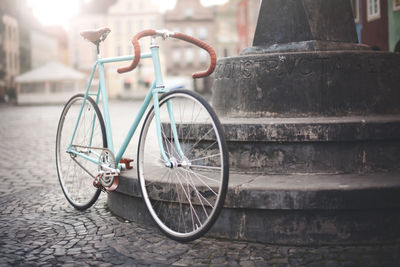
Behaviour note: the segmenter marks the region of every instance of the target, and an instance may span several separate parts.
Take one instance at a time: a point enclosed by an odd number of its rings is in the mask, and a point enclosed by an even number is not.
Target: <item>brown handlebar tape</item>
[[[185,41],[193,44],[205,50],[209,53],[210,57],[210,65],[207,70],[194,73],[192,76],[194,79],[208,76],[214,71],[216,64],[216,54],[214,50],[211,46],[206,43],[191,36],[181,33],[174,33],[171,37]],[[117,69],[118,73],[122,73],[130,71],[134,69],[138,64],[140,60],[140,48],[139,39],[146,36],[152,36],[158,33],[154,30],[145,30],[140,32],[133,37],[132,42],[134,49],[134,58],[132,62],[129,66]]]
[[[198,46],[202,48],[208,52],[210,56],[210,65],[208,69],[204,71],[197,72],[192,74],[192,76],[194,79],[208,76],[209,75],[214,71],[216,64],[216,54],[214,50],[211,46],[206,43],[191,36],[181,33],[175,33],[171,36],[173,37],[191,43]]]
[[[145,30],[141,32],[140,32],[133,37],[132,41],[131,41],[134,48],[134,58],[132,62],[129,66],[125,67],[119,68],[117,70],[118,73],[122,73],[130,71],[134,69],[138,64],[140,60],[140,55],[141,51],[139,41],[142,37],[148,36],[152,36],[156,34],[156,31],[154,30]]]

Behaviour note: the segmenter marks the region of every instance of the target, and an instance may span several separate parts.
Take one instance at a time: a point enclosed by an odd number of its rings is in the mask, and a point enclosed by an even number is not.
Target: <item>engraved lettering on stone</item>
[[[244,78],[251,78],[252,76],[252,67],[254,63],[254,61],[250,61],[250,60],[248,61],[243,61],[241,64],[241,76]]]
[[[307,76],[313,73],[312,66],[312,60],[308,58],[300,57],[302,58],[298,59],[297,64],[296,64],[298,68],[300,74],[304,76]]]
[[[229,63],[227,64],[225,64],[224,68],[224,72],[223,77],[228,78],[232,77],[231,76],[231,72],[232,70],[231,68],[231,64]]]

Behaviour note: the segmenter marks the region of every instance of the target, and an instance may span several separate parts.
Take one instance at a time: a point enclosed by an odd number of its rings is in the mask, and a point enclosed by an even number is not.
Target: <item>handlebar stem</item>
[[[173,36],[174,34],[174,32],[172,32],[166,29],[161,29],[163,30],[156,30],[157,37],[158,36],[159,36],[163,38],[165,40],[169,37]]]
[[[157,41],[156,36],[151,36],[150,48],[157,47],[159,47]]]

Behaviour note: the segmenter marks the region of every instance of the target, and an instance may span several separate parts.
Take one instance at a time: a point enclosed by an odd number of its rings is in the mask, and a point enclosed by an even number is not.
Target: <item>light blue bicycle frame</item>
[[[115,156],[108,105],[108,98],[105,80],[104,69],[104,64],[107,63],[119,62],[132,60],[135,56],[126,56],[107,58],[102,58],[99,56],[92,70],[90,78],[84,95],[84,99],[69,146],[67,150],[69,152],[99,165],[99,158],[96,158],[88,156],[75,150],[73,143],[82,113],[86,101],[89,95],[96,95],[96,103],[98,104],[101,93],[103,105],[103,114],[105,125],[108,149],[114,154],[116,162],[119,163],[147,108],[152,100],[154,108],[156,123],[156,128],[158,143],[162,157],[165,162],[166,166],[171,167],[171,162],[166,154],[162,143],[161,130],[161,124],[159,112],[159,94],[168,92],[170,90],[165,88],[163,82],[160,65],[159,54],[159,49],[157,45],[153,43],[150,53],[143,53],[140,55],[141,59],[148,58],[152,58],[154,70],[155,78],[135,118],[117,154]],[[168,100],[167,105],[171,126],[176,148],[179,154],[183,157],[184,155],[178,140],[178,136],[171,103]],[[98,69],[99,75],[99,85],[97,93],[89,93],[89,91],[96,69]],[[95,118],[94,116],[91,137],[93,134]],[[91,139],[87,145],[86,146],[91,147]],[[121,168],[120,163],[117,168]]]

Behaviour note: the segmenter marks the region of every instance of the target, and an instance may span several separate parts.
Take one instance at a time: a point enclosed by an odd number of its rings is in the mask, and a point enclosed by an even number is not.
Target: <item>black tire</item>
[[[150,109],[144,121],[139,140],[137,161],[138,177],[143,198],[151,216],[162,232],[173,239],[182,242],[187,242],[198,238],[205,234],[215,222],[221,210],[225,200],[229,176],[229,167],[228,152],[223,129],[219,120],[209,104],[200,96],[194,92],[186,90],[174,90],[162,96],[159,102],[161,121],[162,141],[164,149],[170,161],[174,162],[174,167],[167,167],[160,153],[156,136],[155,125],[154,107]],[[179,152],[171,126],[171,121],[168,114],[168,101],[171,105],[177,127],[177,133],[183,154]]]
[[[93,176],[97,175],[98,165],[79,157],[74,157],[67,152],[84,98],[84,94],[77,94],[70,99],[65,105],[60,118],[57,131],[56,144],[56,162],[58,177],[63,193],[72,206],[79,210],[84,210],[92,206],[99,197],[101,190],[93,186]],[[87,97],[82,113],[80,122],[77,128],[73,145],[97,147],[107,147],[107,140],[103,118],[98,106],[92,98]],[[82,153],[92,154],[94,152],[89,149],[82,149]],[[92,176],[87,173],[88,170]],[[93,135],[91,132],[93,128]],[[85,171],[82,166],[86,169]]]

